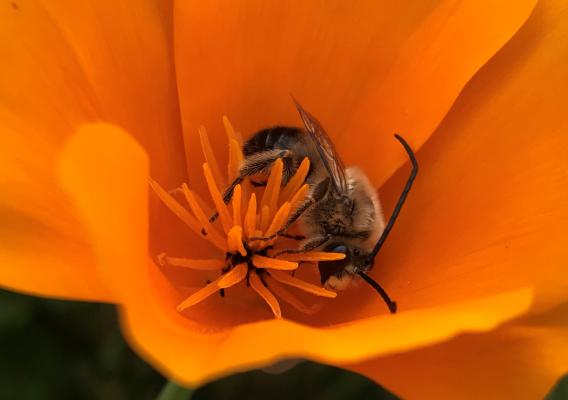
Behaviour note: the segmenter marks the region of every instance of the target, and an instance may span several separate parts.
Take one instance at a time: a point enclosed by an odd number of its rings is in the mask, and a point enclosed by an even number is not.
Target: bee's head
[[[354,276],[361,271],[365,272],[371,269],[372,265],[368,265],[368,253],[364,252],[361,248],[345,243],[332,243],[325,247],[325,251],[345,254],[345,258],[341,260],[319,262],[318,266],[322,284],[331,289],[338,290],[342,290],[349,286]]]
[[[347,256],[341,260],[319,262],[318,266],[321,278],[321,282],[325,287],[335,290],[342,290],[348,287],[356,276],[360,277],[377,291],[388,307],[391,313],[395,313],[397,308],[396,303],[391,300],[385,290],[375,281],[366,274],[373,268],[374,258],[370,253],[364,251],[358,247],[343,243],[334,243],[325,247],[325,251],[332,252],[343,253]]]

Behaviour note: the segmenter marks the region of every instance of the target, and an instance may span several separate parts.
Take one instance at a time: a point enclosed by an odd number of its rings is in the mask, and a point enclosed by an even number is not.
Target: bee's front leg
[[[305,253],[313,250],[321,246],[327,242],[332,238],[333,235],[327,234],[325,235],[317,236],[307,241],[298,249],[288,249],[282,250],[272,255],[272,257],[277,257],[283,254],[292,254]]]

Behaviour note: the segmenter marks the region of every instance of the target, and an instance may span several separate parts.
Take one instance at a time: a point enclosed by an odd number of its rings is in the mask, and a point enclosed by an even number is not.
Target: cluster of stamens
[[[220,276],[186,298],[176,309],[181,312],[214,294],[241,283],[250,287],[267,303],[277,319],[283,317],[277,297],[303,313],[312,313],[318,310],[317,305],[307,306],[285,287],[290,286],[318,296],[332,298],[336,297],[336,293],[297,278],[294,274],[300,264],[343,259],[345,254],[315,251],[303,252],[293,249],[286,251],[281,236],[275,234],[280,233],[291,215],[303,201],[308,193],[309,187],[305,182],[310,163],[309,159],[305,158],[286,186],[282,187],[283,163],[280,159],[273,164],[264,189],[256,189],[261,202],[257,203],[257,195],[249,179],[245,178],[240,184],[236,185],[231,200],[227,205],[223,200],[222,192],[239,174],[239,168],[243,160],[242,139],[234,130],[226,117],[223,118],[229,144],[228,180],[224,180],[204,127],[198,128],[205,161],[203,170],[209,193],[219,218],[211,222],[211,213],[207,211],[207,203],[185,184],[176,190],[185,200],[187,206],[182,205],[174,194],[163,189],[157,182],[150,180],[150,186],[163,203],[194,232],[217,248],[220,253],[220,258],[204,259],[192,259],[159,254],[158,259],[161,264],[201,271],[219,271]]]

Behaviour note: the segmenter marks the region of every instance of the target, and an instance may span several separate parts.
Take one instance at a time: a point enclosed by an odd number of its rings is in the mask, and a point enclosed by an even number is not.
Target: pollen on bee
[[[241,147],[243,142],[240,134],[234,130],[228,118],[224,117],[223,121],[228,142],[228,158],[227,173],[223,174],[205,128],[201,126],[198,131],[204,157],[203,172],[211,201],[219,218],[208,215],[203,208],[204,201],[185,183],[175,192],[181,192],[189,207],[183,206],[172,193],[165,190],[154,180],[149,180],[150,187],[163,204],[203,240],[208,242],[218,250],[218,257],[210,259],[196,259],[188,257],[159,254],[157,258],[160,265],[169,265],[191,271],[219,271],[219,277],[190,295],[178,305],[177,310],[181,312],[215,294],[240,284],[246,284],[264,300],[276,318],[283,318],[279,300],[304,313],[312,313],[320,309],[318,305],[307,305],[300,301],[289,288],[294,288],[320,297],[331,298],[337,297],[335,292],[292,276],[301,263],[344,259],[345,254],[316,251],[275,255],[285,248],[287,241],[277,234],[286,224],[292,212],[301,205],[308,192],[308,186],[305,182],[310,163],[309,159],[305,158],[287,184],[283,186],[283,162],[280,158],[272,165],[265,188],[253,188],[249,178],[240,176],[240,166],[244,158]],[[226,188],[235,182],[230,200],[226,203]]]

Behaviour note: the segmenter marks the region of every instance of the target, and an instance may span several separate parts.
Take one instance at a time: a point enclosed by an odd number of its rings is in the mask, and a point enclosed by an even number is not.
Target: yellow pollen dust
[[[232,198],[227,205],[223,200],[223,193],[230,183],[239,176],[240,166],[244,158],[242,151],[242,137],[235,131],[227,118],[222,117],[229,144],[229,159],[226,180],[221,171],[204,127],[200,127],[198,131],[205,160],[203,171],[211,199],[218,216],[213,223],[203,208],[204,201],[184,183],[180,188],[172,192],[165,191],[155,180],[149,179],[150,186],[163,203],[194,232],[219,250],[219,259],[194,259],[160,254],[157,259],[161,265],[168,265],[198,271],[219,271],[219,277],[191,295],[178,305],[177,310],[181,312],[220,291],[239,284],[247,285],[265,301],[276,318],[282,318],[279,299],[304,313],[315,313],[320,305],[306,306],[287,287],[292,287],[321,297],[334,298],[337,293],[294,277],[294,272],[302,262],[312,262],[338,260],[345,258],[345,254],[316,251],[301,253],[282,253],[275,257],[271,255],[285,248],[279,235],[270,240],[258,240],[259,237],[270,237],[280,231],[286,224],[290,216],[303,202],[310,188],[305,182],[310,163],[308,158],[304,159],[286,186],[282,187],[283,162],[280,158],[273,164],[264,189],[260,195],[259,202],[248,177],[235,187]],[[188,205],[184,206],[174,197],[173,192],[182,194]]]

